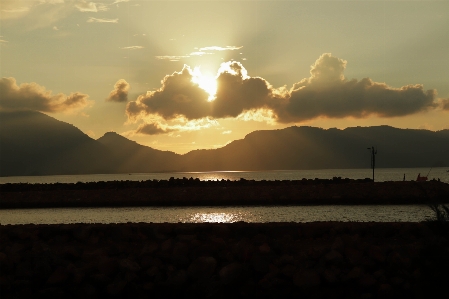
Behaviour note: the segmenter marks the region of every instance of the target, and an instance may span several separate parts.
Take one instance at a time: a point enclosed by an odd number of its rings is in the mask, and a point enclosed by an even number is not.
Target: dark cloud
[[[0,78],[0,110],[32,110],[44,112],[60,112],[83,108],[89,104],[88,95],[76,92],[67,96],[61,93],[54,95],[43,87],[35,83],[25,83],[18,86],[16,82],[15,78]]]
[[[114,90],[111,91],[106,101],[113,102],[127,102],[128,100],[128,93],[130,86],[124,79],[121,79],[116,82],[114,86]]]
[[[217,91],[215,100],[211,102],[212,110],[211,116],[216,118],[235,117],[247,110],[259,109],[264,107],[268,107],[273,98],[272,89],[266,80],[258,77],[248,77],[244,68],[239,62],[231,62],[224,65],[224,69],[219,75],[217,79]]]
[[[323,54],[310,69],[311,77],[303,80],[293,86],[285,103],[274,110],[280,122],[298,122],[319,117],[341,118],[349,116],[359,118],[375,115],[382,117],[404,116],[436,107],[435,100],[437,95],[435,90],[424,90],[422,85],[409,85],[398,88],[393,88],[383,83],[374,82],[368,78],[359,80],[346,80],[343,73],[347,62],[327,54]]]
[[[136,119],[141,115],[156,114],[168,120],[183,116],[188,119],[198,119],[206,117],[211,114],[210,107],[210,102],[208,102],[208,93],[198,86],[198,84],[192,81],[193,76],[192,71],[188,66],[185,66],[181,72],[176,72],[171,75],[166,75],[162,82],[162,86],[159,90],[146,92],[147,94],[139,96],[136,101],[129,102],[126,109],[126,113],[129,119]]]
[[[167,128],[163,128],[160,124],[156,123],[144,123],[140,125],[139,126],[135,132],[136,133],[148,135],[156,135],[168,133],[175,131],[174,129]]]
[[[320,117],[338,118],[351,117],[361,118],[373,115],[384,117],[404,116],[437,107],[435,90],[424,90],[422,85],[409,85],[398,88],[394,88],[382,83],[375,82],[368,78],[347,80],[344,76],[344,72],[347,62],[343,60],[326,53],[322,55],[312,66],[310,72],[311,76],[296,83],[290,90],[273,88],[267,81],[259,77],[249,77],[243,65],[238,62],[229,62],[222,64],[217,79],[217,90],[214,101],[209,102],[207,93],[192,81],[193,73],[189,67],[185,66],[181,72],[176,72],[165,77],[159,90],[142,95],[135,101],[128,103],[127,114],[129,119],[133,120],[153,114],[169,120],[180,116],[190,120],[208,117],[216,118],[233,117],[252,111],[269,111],[273,120],[283,123],[299,122]]]

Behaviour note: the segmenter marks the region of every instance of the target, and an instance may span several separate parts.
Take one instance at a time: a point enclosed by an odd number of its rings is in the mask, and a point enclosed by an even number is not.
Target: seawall
[[[202,181],[184,178],[180,179],[160,180],[136,182],[132,181],[124,181],[66,184],[0,184],[0,208],[80,207],[121,206],[215,206],[238,205],[322,205],[345,204],[357,205],[362,204],[415,204],[446,203],[449,197],[449,184],[437,181],[419,182],[410,181],[400,182],[373,182],[369,179],[355,180],[336,178],[329,180],[324,179],[288,181],[255,181],[242,179],[238,181]]]

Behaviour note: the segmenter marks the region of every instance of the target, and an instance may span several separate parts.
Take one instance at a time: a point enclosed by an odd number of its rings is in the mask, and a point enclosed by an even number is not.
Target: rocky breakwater
[[[337,223],[333,223],[201,224],[112,224],[34,225],[0,226],[0,286],[1,298],[93,298],[116,297],[141,298],[172,298],[180,296],[186,298],[415,298],[434,297],[446,287],[449,267],[449,243],[446,235],[431,223]]]
[[[241,179],[237,181],[224,180],[220,181],[203,181],[191,178],[176,179],[172,178],[170,180],[98,182],[69,184],[0,184],[0,208],[67,207],[120,206],[188,206],[203,205],[207,206],[232,205],[297,205],[362,204],[413,204],[446,203],[449,196],[449,184],[437,181],[421,182],[408,181],[404,182],[378,182],[374,183],[369,179],[354,180],[337,178],[331,179],[324,179],[285,181],[258,181]]]

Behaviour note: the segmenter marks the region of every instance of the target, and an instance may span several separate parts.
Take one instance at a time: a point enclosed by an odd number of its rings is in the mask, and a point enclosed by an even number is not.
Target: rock
[[[121,261],[120,259],[119,265],[121,269],[127,271],[136,272],[140,270],[140,267],[136,262],[129,259],[122,259]]]
[[[269,253],[271,252],[271,248],[270,247],[267,243],[263,243],[263,244],[259,246],[259,251],[262,253]]]
[[[357,264],[358,261],[362,258],[363,254],[362,252],[354,248],[350,247],[346,247],[344,250],[344,255],[347,260],[353,265]]]
[[[303,270],[296,273],[293,278],[293,281],[296,286],[307,289],[308,288],[314,288],[320,286],[321,282],[320,276],[319,275],[316,271],[312,270]]]
[[[402,278],[397,276],[393,276],[395,277],[390,278],[390,283],[393,285],[401,285],[403,284],[405,280]]]
[[[164,253],[171,253],[172,247],[173,247],[173,243],[172,239],[169,239],[165,241],[160,245],[160,251]]]
[[[128,283],[124,280],[117,280],[119,281],[114,281],[114,282],[108,285],[107,284],[106,290],[109,295],[116,296],[120,295],[123,291],[127,284]]]
[[[344,248],[344,243],[341,237],[336,237],[331,247],[331,249],[339,252],[342,252]]]
[[[364,288],[368,288],[374,286],[376,283],[376,281],[373,276],[369,274],[365,274],[358,280],[358,284],[362,287]]]
[[[112,276],[116,271],[118,267],[118,264],[116,260],[111,258],[106,257],[101,259],[100,258],[99,264],[98,262],[97,268],[99,272],[108,276]]]
[[[248,272],[246,268],[241,264],[236,262],[234,262],[223,267],[219,272],[219,276],[221,281],[225,284],[233,285],[236,284],[244,283],[248,278]]]
[[[145,245],[141,252],[141,255],[150,254],[152,254],[157,251],[159,247],[158,243],[154,242],[150,242],[146,244]]]
[[[364,275],[364,270],[359,267],[354,267],[346,276],[345,278],[349,280],[357,280],[361,279]]]
[[[293,277],[296,272],[296,267],[292,265],[288,264],[281,269],[281,273],[286,277],[290,277],[289,278]]]
[[[47,284],[53,285],[57,284],[61,284],[67,281],[68,275],[67,269],[60,267],[53,272],[47,280]]]
[[[327,253],[324,257],[326,261],[326,262],[335,263],[341,263],[343,261],[343,257],[339,252],[335,250],[331,250],[331,251]]]
[[[385,254],[382,249],[378,246],[373,246],[369,248],[368,252],[368,256],[378,262],[384,262],[386,258],[385,255]]]
[[[380,284],[378,290],[378,297],[381,298],[389,298],[391,294],[393,289],[392,288],[390,284],[387,284],[383,283],[385,284]]]
[[[255,252],[255,248],[253,244],[251,244],[249,240],[243,239],[234,246],[234,250],[233,251],[236,256],[241,260],[244,261],[248,261],[251,257],[254,252]]]
[[[176,270],[170,273],[167,279],[167,284],[170,286],[177,288],[182,287],[187,281],[187,275],[186,271],[181,269],[182,270]]]
[[[255,255],[251,258],[250,262],[252,267],[256,272],[265,273],[269,271],[270,258],[264,255],[262,255],[258,254],[260,255]]]
[[[325,269],[322,274],[322,276],[323,280],[329,284],[335,284],[337,281],[337,275],[330,269]]]
[[[193,280],[195,281],[201,279],[209,278],[214,272],[217,264],[217,262],[215,258],[208,256],[204,256],[206,257],[200,257],[194,260],[189,266],[187,272],[188,277]]]

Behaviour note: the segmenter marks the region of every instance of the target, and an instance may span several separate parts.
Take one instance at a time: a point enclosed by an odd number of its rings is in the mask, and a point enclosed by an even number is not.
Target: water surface
[[[36,224],[101,223],[125,223],[129,222],[162,223],[179,223],[223,222],[228,223],[240,221],[261,223],[268,222],[308,222],[323,221],[386,222],[418,222],[433,219],[434,215],[430,208],[424,205],[391,205],[385,206],[381,205],[347,206],[342,205],[334,206],[289,206],[213,207],[137,207],[115,208],[62,208],[40,209],[22,209],[0,210],[0,224],[25,224],[32,223]]]

